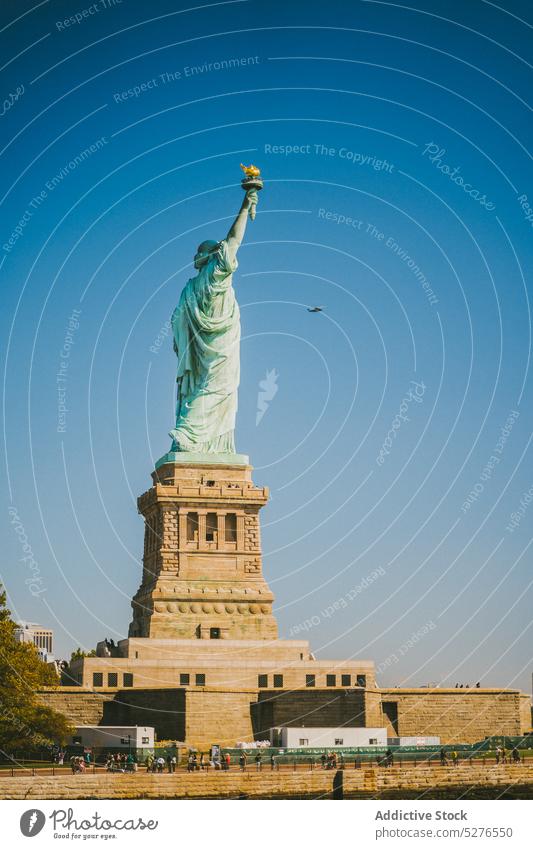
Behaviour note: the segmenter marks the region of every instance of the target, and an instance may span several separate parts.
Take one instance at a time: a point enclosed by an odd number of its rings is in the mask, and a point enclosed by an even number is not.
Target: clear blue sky
[[[255,0],[205,4],[119,2],[44,2],[33,7],[26,1],[2,4],[2,232],[1,236],[4,470],[1,574],[14,614],[55,628],[57,655],[127,634],[131,597],[140,582],[143,529],[135,498],[149,487],[154,460],[167,450],[173,420],[175,359],[166,328],[200,240],[223,237],[242,199],[240,161],[258,163],[265,179],[256,220],[249,226],[234,281],[242,312],[243,342],[237,449],[251,456],[256,482],[271,487],[272,500],[263,513],[264,572],[274,591],[281,636],[309,637],[317,656],[374,658],[383,684],[472,682],[531,689],[531,538],[533,482],[531,439],[530,309],[533,188],[530,153],[531,10],[527,2],[420,2],[411,8],[387,2],[259,2]],[[275,369],[277,392],[257,425],[259,383]],[[307,313],[312,304],[325,305],[323,314]],[[69,331],[68,359],[61,353]]]

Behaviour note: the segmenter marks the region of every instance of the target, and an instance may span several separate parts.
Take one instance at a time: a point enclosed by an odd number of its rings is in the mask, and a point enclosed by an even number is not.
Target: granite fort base
[[[155,725],[159,739],[177,739],[193,746],[234,745],[236,741],[268,737],[270,728],[284,725],[319,727],[355,726],[386,727],[391,735],[439,735],[443,742],[471,742],[492,734],[518,735],[531,727],[529,699],[517,690],[379,689],[371,660],[316,660],[307,641],[278,639],[277,623],[272,611],[274,597],[263,575],[259,512],[268,500],[268,488],[254,486],[247,456],[234,455],[231,462],[219,456],[167,454],[156,464],[152,487],[139,498],[138,507],[145,520],[145,532],[142,582],[132,602],[133,614],[128,637],[115,645],[104,641],[97,645],[97,656],[76,660],[71,668],[79,686],[41,693],[42,699],[80,723]]]

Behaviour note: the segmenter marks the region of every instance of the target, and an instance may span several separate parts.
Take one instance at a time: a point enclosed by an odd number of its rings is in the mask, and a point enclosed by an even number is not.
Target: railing
[[[522,756],[517,760],[508,757],[503,761],[494,756],[481,757],[467,756],[453,761],[449,758],[445,761],[441,761],[440,757],[419,758],[395,757],[387,762],[386,756],[380,756],[365,760],[361,757],[337,759],[324,762],[316,758],[304,758],[267,759],[261,761],[259,766],[253,759],[249,759],[243,764],[233,758],[228,768],[214,767],[207,761],[201,766],[198,762],[192,770],[186,763],[169,770],[167,763],[161,771],[147,770],[145,763],[137,764],[137,768],[131,769],[132,764],[122,764],[118,769],[108,770],[104,764],[88,764],[84,771],[74,773],[83,779],[83,775],[109,774],[144,775],[166,775],[180,773],[208,773],[213,770],[222,774],[227,771],[266,772],[289,772],[322,770],[329,771],[368,768],[377,770],[415,768],[426,766],[432,766],[452,769],[479,766],[491,767],[499,764],[509,766],[530,765],[533,770],[533,757]],[[0,763],[0,780],[2,775],[14,777],[33,776],[59,776],[73,773],[70,764],[61,765],[53,764],[41,767],[35,766],[13,765],[3,767]]]

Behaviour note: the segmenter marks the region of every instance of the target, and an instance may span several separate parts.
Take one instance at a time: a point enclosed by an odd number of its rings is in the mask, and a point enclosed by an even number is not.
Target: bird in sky
[[[322,306],[314,306],[312,307],[308,307],[307,310],[308,312],[313,313],[317,313],[323,311],[324,307]]]

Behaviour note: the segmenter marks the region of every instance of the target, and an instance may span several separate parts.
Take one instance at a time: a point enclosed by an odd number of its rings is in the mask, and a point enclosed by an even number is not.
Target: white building
[[[362,728],[348,727],[332,728],[284,727],[273,729],[271,733],[271,740],[273,744],[275,739],[279,740],[277,744],[284,748],[316,748],[353,747],[387,746],[387,733],[385,728]]]
[[[73,745],[79,744],[88,749],[101,749],[108,748],[129,750],[144,749],[154,749],[154,728],[137,726],[94,726],[87,725],[76,727],[75,732],[70,741]]]
[[[440,736],[405,736],[403,737],[394,737],[388,738],[387,742],[389,746],[402,746],[415,747],[436,746],[440,745]]]
[[[14,632],[15,639],[20,642],[31,642],[36,646],[42,659],[47,662],[54,662],[53,649],[53,631],[37,623],[23,622],[19,622]]]

